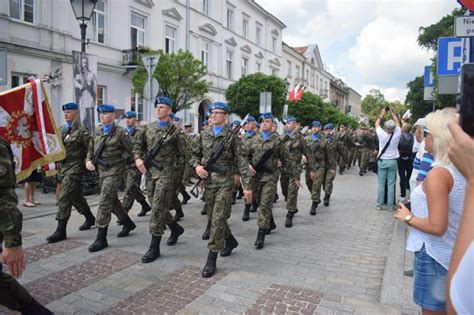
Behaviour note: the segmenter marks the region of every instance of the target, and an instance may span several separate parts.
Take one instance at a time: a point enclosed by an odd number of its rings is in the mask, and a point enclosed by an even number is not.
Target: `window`
[[[105,9],[105,5],[104,1],[98,1],[91,19],[92,21],[94,35],[94,39],[93,40],[99,43],[104,43],[105,41],[105,15],[106,17]]]
[[[271,71],[272,75],[277,76],[278,76],[279,72],[279,70],[275,68],[271,68]]]
[[[201,61],[204,66],[209,70],[209,54],[210,46],[209,42],[203,40],[201,46]]]
[[[256,70],[257,72],[261,72],[261,63],[257,62],[256,63]]]
[[[316,83],[315,81],[316,87],[315,87],[317,91],[319,88],[319,75],[316,75]]]
[[[256,30],[256,43],[257,45],[261,45],[261,41],[262,29],[259,25],[257,25]]]
[[[173,28],[169,26],[166,26],[165,41],[165,52],[169,54],[175,52],[176,33],[176,29]]]
[[[292,65],[290,61],[287,61],[287,76],[290,77],[292,76]]]
[[[309,81],[309,69],[306,69],[306,78],[305,79]]]
[[[145,44],[145,17],[132,13],[131,16],[131,48],[135,48],[139,46],[144,46]]]
[[[243,31],[243,36],[246,38],[250,37],[249,36],[249,22],[247,18],[244,18],[242,22],[243,24],[242,23]]]
[[[107,87],[98,85],[96,93],[97,97],[96,101],[97,105],[98,106],[103,104],[106,103],[106,88]],[[97,124],[98,123],[100,123],[100,115],[95,115]]]
[[[272,51],[273,53],[277,53],[277,39],[276,37],[272,37]]]
[[[10,0],[10,17],[16,19],[27,22],[32,23],[34,22],[34,0]]]
[[[300,66],[295,66],[295,71],[296,73],[295,72],[296,79],[300,79]]]
[[[315,84],[315,75],[313,72],[311,75],[311,81],[310,82],[311,86],[314,86]]]
[[[32,75],[22,74],[12,74],[11,81],[11,88],[14,88],[24,84],[28,83],[29,80],[28,80],[31,76]]]
[[[202,11],[205,15],[209,15],[209,0],[203,0],[202,2],[203,4]]]
[[[248,58],[244,58],[246,57],[242,58],[242,76],[244,76],[248,74]]]
[[[227,12],[227,27],[228,29],[233,31],[234,29],[234,12],[232,10],[228,9]]]
[[[232,79],[232,74],[233,74],[232,70],[233,64],[233,54],[231,51],[227,51],[226,58],[226,76],[228,79]]]
[[[143,120],[143,98],[140,98],[138,93],[135,93],[133,89],[131,92],[131,111],[135,111],[137,114],[137,119],[138,121]]]

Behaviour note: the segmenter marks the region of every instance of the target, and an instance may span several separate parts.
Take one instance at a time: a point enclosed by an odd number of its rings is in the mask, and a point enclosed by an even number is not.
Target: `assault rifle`
[[[172,135],[173,132],[177,129],[175,125],[171,123],[171,126],[165,135],[163,135],[160,139],[155,145],[146,157],[144,162],[145,168],[149,168],[150,166],[154,167],[158,169],[161,169],[161,167],[158,163],[154,158],[159,152],[164,142],[168,137]]]
[[[292,141],[289,147],[289,151],[292,151],[294,145],[296,141],[300,141],[306,134],[308,130],[308,126],[304,127],[298,135],[296,139]]]
[[[225,169],[221,166],[216,163],[219,158],[222,154],[224,150],[226,145],[234,136],[238,135],[241,129],[247,122],[249,115],[248,113],[240,124],[233,129],[231,133],[221,141],[216,149],[214,150],[204,166],[204,169],[209,172],[214,172],[223,175],[225,174]],[[203,179],[199,179],[199,180],[195,185],[190,192],[196,199],[199,195],[198,188]]]
[[[100,166],[106,169],[109,168],[109,164],[105,161],[100,158],[105,148],[106,143],[115,132],[118,126],[118,125],[123,118],[121,115],[117,122],[113,128],[102,140],[94,154],[93,158],[92,158],[91,162],[95,167]]]

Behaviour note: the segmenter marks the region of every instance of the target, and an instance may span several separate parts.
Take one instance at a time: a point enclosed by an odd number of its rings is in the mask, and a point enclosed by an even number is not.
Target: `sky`
[[[417,41],[419,26],[428,26],[439,21],[442,17],[452,12],[453,8],[460,7],[456,0],[291,0],[256,0],[260,5],[288,26],[283,31],[283,41],[293,47],[316,43],[319,47],[323,62],[328,70],[364,96],[372,89],[379,89],[389,101],[399,100],[404,102],[407,91],[406,84],[417,76],[423,75],[424,66],[431,64],[430,59],[434,53],[418,46]]]

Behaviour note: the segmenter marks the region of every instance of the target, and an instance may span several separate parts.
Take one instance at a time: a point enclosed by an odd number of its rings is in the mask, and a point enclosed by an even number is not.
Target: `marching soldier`
[[[288,212],[286,218],[285,227],[289,228],[293,226],[293,217],[298,212],[297,205],[298,191],[301,186],[300,177],[302,170],[301,160],[304,155],[308,160],[311,160],[306,142],[300,130],[297,130],[298,125],[295,117],[291,116],[288,116],[284,119],[286,132],[289,137],[288,141],[283,145],[288,154],[289,163],[283,163],[281,181],[282,187],[284,186],[287,190],[286,196],[287,206],[287,210]]]
[[[175,160],[176,163],[175,168],[176,172],[175,177],[175,195],[172,203],[172,207],[176,212],[174,217],[174,221],[178,222],[184,215],[182,208],[182,203],[186,204],[189,199],[191,199],[190,195],[187,193],[186,188],[182,182],[183,177],[187,161],[187,157],[189,156],[187,143],[185,135],[180,126],[181,119],[171,112],[170,117],[176,128],[176,132],[181,138],[181,142],[184,143],[184,146],[186,153]],[[181,193],[183,197],[183,201],[179,201],[178,195]]]
[[[66,158],[59,163],[59,169],[62,186],[60,194],[56,219],[58,221],[56,231],[46,238],[48,243],[55,243],[66,239],[66,226],[71,214],[72,206],[76,208],[78,212],[84,216],[86,220],[79,228],[79,230],[87,230],[95,224],[95,219],[85,198],[84,198],[81,186],[81,179],[84,175],[86,170],[84,163],[88,148],[90,136],[87,130],[78,122],[78,112],[79,106],[75,103],[66,103],[62,107],[66,124],[59,129],[66,153]]]
[[[170,228],[171,233],[166,245],[171,246],[176,244],[180,235],[184,233],[184,229],[171,217],[170,210],[176,196],[176,175],[177,167],[176,160],[184,159],[186,154],[186,144],[183,137],[170,119],[169,115],[171,112],[173,103],[172,100],[164,96],[160,96],[155,99],[155,109],[157,121],[147,126],[144,131],[140,133],[134,145],[134,155],[137,168],[143,173],[149,170],[152,180],[151,193],[153,194],[151,215],[149,229],[152,239],[148,250],[142,258],[142,263],[149,263],[160,257],[160,244],[166,225]],[[153,161],[149,165],[145,165],[146,156]],[[159,150],[155,149],[160,145]],[[156,154],[151,157],[150,154]]]
[[[290,165],[292,162],[289,158],[289,152],[282,146],[283,142],[277,134],[272,132],[273,117],[271,113],[263,113],[260,120],[261,131],[252,138],[242,153],[248,160],[248,175],[244,177],[244,183],[246,196],[255,193],[255,197],[260,209],[257,223],[258,227],[258,232],[255,244],[257,250],[264,247],[265,235],[270,233],[270,231],[276,228],[272,213],[272,208],[274,201],[278,178],[278,166],[281,161],[286,164],[290,170],[294,170],[294,166]],[[294,180],[300,174],[295,171],[289,175],[291,176],[290,180]],[[273,150],[273,154],[268,155],[269,150]]]
[[[345,148],[340,150],[339,159],[339,174],[342,175],[349,164],[349,159],[353,145],[353,142],[349,134],[348,125],[346,122],[339,127],[339,132],[337,135],[337,140],[342,148]]]
[[[335,178],[337,169],[337,156],[341,155],[341,149],[339,144],[334,133],[334,127],[332,123],[327,123],[324,127],[325,140],[327,144],[326,149],[325,163],[324,186],[325,195],[324,198],[324,206],[329,206],[331,193],[333,188],[333,182]]]
[[[239,244],[232,234],[227,221],[231,214],[232,192],[234,183],[233,176],[234,166],[237,161],[242,176],[246,177],[247,169],[247,165],[244,158],[240,154],[240,138],[234,135],[234,131],[228,124],[228,119],[230,112],[230,107],[226,104],[222,102],[216,102],[211,105],[210,112],[211,110],[212,127],[202,132],[199,143],[194,150],[191,163],[195,169],[197,174],[200,178],[205,179],[206,201],[208,209],[212,214],[210,237],[208,245],[209,252],[207,260],[202,272],[202,277],[210,277],[214,275],[216,271],[217,252],[221,252],[221,256],[230,256],[232,251]],[[215,162],[222,170],[222,175],[218,172],[207,170],[204,167],[211,156],[224,140],[228,140],[222,152]],[[246,199],[251,200],[247,194]]]
[[[370,150],[371,144],[371,140],[368,134],[368,132],[367,128],[363,127],[362,126],[361,132],[357,139],[357,143],[359,148],[360,153],[359,168],[359,175],[362,176],[366,173],[371,149]]]
[[[135,199],[142,206],[141,211],[137,216],[145,216],[151,209],[150,205],[148,204],[144,195],[140,188],[141,179],[142,175],[136,167],[133,156],[131,156],[125,152],[126,169],[125,176],[125,194],[122,202],[124,210],[128,213],[131,208]],[[138,134],[136,112],[130,111],[125,113],[126,125],[126,135],[130,137],[131,143],[135,142]]]
[[[124,209],[118,197],[118,192],[121,182],[121,178],[125,172],[125,162],[123,158],[123,151],[133,156],[132,147],[132,143],[130,139],[123,128],[115,124],[115,107],[112,105],[99,105],[97,110],[100,114],[102,126],[96,128],[95,132],[90,142],[86,162],[86,168],[91,171],[99,170],[100,198],[96,221],[96,225],[98,229],[97,237],[93,244],[88,248],[90,252],[100,251],[108,246],[107,239],[107,232],[111,217],[112,211],[123,225],[122,231],[117,234],[117,237],[126,237],[136,226]]]
[[[310,211],[310,215],[316,215],[316,210],[321,201],[320,197],[321,193],[321,188],[323,185],[325,173],[325,165],[326,161],[325,157],[327,153],[326,150],[326,142],[323,135],[321,133],[321,125],[319,121],[312,121],[312,128],[310,134],[306,138],[308,145],[310,154],[312,157],[314,162],[314,166],[307,165],[306,172],[306,183],[309,190],[310,190],[312,203]]]
[[[28,293],[29,292],[12,277],[20,277],[25,267],[24,251],[22,247],[22,239],[21,235],[22,225],[22,214],[17,207],[18,202],[18,198],[14,190],[16,184],[16,180],[13,153],[9,144],[0,135],[0,239],[0,304],[13,311],[17,311],[23,314],[33,315],[54,314],[42,305]],[[11,275],[3,272],[2,262],[6,264]],[[5,247],[2,253],[2,242]]]
[[[242,144],[242,152],[246,152],[245,148],[248,148],[251,144],[253,139],[256,134],[255,129],[257,124],[256,120],[253,116],[249,116],[246,123],[244,127],[245,131],[242,141],[241,146]],[[242,218],[243,221],[248,221],[250,218],[250,212],[255,212],[258,207],[254,197],[253,200],[249,201],[245,200],[245,205],[244,212]],[[252,192],[256,193],[255,192],[255,184],[252,176],[249,180]],[[255,210],[252,211],[252,205],[253,205]]]

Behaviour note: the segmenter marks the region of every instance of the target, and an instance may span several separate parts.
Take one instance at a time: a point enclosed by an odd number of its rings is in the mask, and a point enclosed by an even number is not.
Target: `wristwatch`
[[[407,215],[404,219],[404,220],[407,225],[411,226],[409,222],[411,221],[409,220],[411,220],[415,217],[411,214]]]

